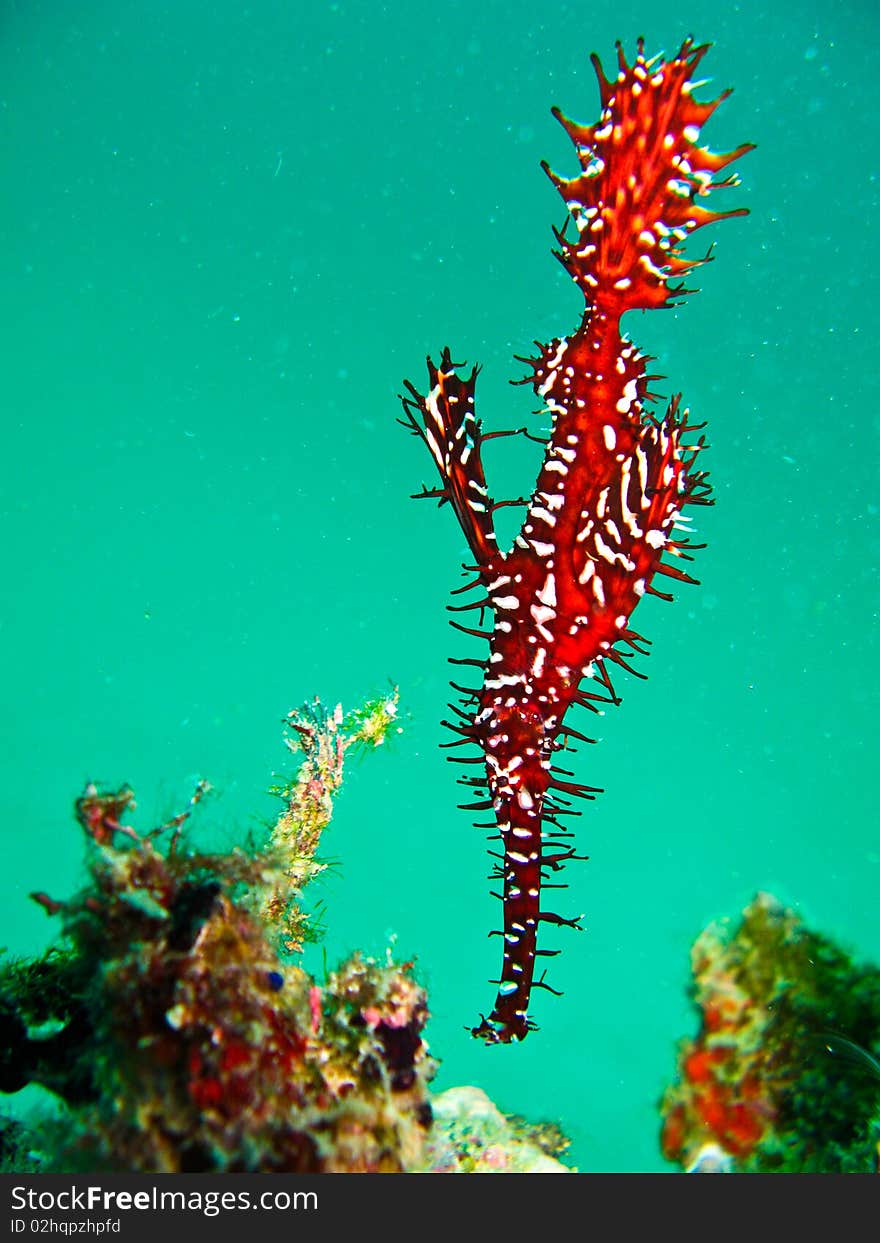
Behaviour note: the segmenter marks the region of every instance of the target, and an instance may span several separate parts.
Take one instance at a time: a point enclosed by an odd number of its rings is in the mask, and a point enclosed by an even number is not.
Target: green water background
[[[347,705],[399,683],[404,733],[351,771],[324,849],[339,865],[320,882],[330,963],[354,948],[416,956],[431,999],[430,1042],[441,1063],[437,1087],[476,1082],[505,1109],[561,1122],[581,1170],[661,1170],[656,1102],[674,1073],[676,1042],[696,1029],[687,996],[689,944],[710,919],[738,913],[758,890],[769,890],[866,957],[880,958],[877,780],[877,407],[878,7],[873,3],[522,3],[180,3],[7,1],[0,18],[0,312],[2,432],[2,942],[18,953],[39,951],[54,930],[27,892],[71,893],[81,882],[82,841],[69,810],[86,779],[134,785],[143,828],[181,808],[199,776],[216,786],[196,831],[228,845],[276,810],[264,790],[284,762],[280,718],[311,695]],[[713,229],[716,262],[700,272],[701,293],[678,311],[629,318],[626,328],[710,429],[717,508],[699,513],[701,586],[641,605],[635,625],[654,641],[647,683],[620,676],[623,707],[592,723],[602,743],[576,757],[577,776],[606,790],[577,826],[588,864],[570,867],[562,913],[585,912],[585,934],[549,930],[544,944],[563,947],[550,975],[565,997],[536,996],[538,1032],[520,1047],[485,1049],[463,1030],[491,1006],[499,952],[483,837],[455,807],[460,795],[440,750],[449,655],[478,655],[479,645],[449,631],[444,610],[464,549],[451,512],[407,499],[433,473],[424,448],[394,424],[402,377],[424,384],[424,354],[450,344],[455,357],[483,362],[477,404],[488,428],[524,423],[535,403],[512,356],[575,326],[580,300],[548,251],[564,211],[538,160],[570,174],[576,161],[549,105],[589,122],[599,115],[589,50],[612,62],[616,37],[631,51],[642,32],[649,52],[674,51],[687,33],[714,42],[702,97],[737,88],[705,133],[716,150],[755,140],[734,199],[753,214]],[[539,462],[536,445],[494,442],[487,451],[490,486],[501,497],[531,490]]]

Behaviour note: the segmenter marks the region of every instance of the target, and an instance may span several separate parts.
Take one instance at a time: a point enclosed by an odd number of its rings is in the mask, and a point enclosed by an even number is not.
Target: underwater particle
[[[872,1051],[880,1045],[880,969],[871,964],[859,965],[829,939],[806,928],[797,915],[768,894],[758,894],[735,929],[726,920],[709,926],[698,938],[691,953],[695,1002],[701,1014],[701,1028],[696,1038],[682,1043],[678,1081],[667,1090],[661,1103],[663,1155],[691,1172],[704,1172],[724,1166],[733,1171],[776,1172],[871,1172],[876,1170],[880,1124],[880,1078]]]

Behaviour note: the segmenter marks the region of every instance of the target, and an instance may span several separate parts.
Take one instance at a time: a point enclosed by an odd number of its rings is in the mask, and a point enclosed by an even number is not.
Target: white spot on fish
[[[555,608],[557,601],[555,585],[555,576],[551,573],[549,573],[541,590],[537,594],[537,599],[546,605]]]

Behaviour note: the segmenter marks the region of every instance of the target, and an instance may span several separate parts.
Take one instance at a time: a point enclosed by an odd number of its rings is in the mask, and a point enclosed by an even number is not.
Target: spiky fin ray
[[[459,376],[448,349],[443,350],[439,367],[435,366],[431,358],[427,358],[430,386],[428,394],[423,396],[407,381],[405,385],[410,396],[401,398],[406,415],[405,424],[426,443],[439,472],[443,486],[439,491],[427,491],[421,495],[438,497],[441,504],[447,502],[452,505],[474,558],[479,566],[486,566],[498,549],[492,517],[493,504],[488,495],[481,457],[481,425],[474,412],[474,390],[479,369],[475,365],[468,376]]]
[[[592,56],[604,109],[597,125],[579,125],[553,109],[577,149],[582,171],[575,179],[562,178],[543,166],[564,199],[578,233],[577,239],[559,235],[562,262],[583,291],[588,303],[619,315],[628,309],[664,306],[671,294],[684,292],[668,283],[704,261],[683,259],[681,247],[688,235],[707,224],[745,211],[713,212],[697,201],[719,187],[735,184],[735,176],[713,184],[713,175],[752,148],[748,143],[727,154],[717,154],[697,145],[700,128],[729,92],[706,104],[692,99],[692,75],[710,45],[696,47],[688,39],[670,62],[646,62],[641,39],[633,66],[628,65],[618,43],[619,72],[614,83],[608,80],[597,57]]]

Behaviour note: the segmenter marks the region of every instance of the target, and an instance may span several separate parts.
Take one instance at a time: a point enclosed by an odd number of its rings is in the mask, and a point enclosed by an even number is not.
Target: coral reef
[[[703,1022],[698,1036],[681,1047],[679,1081],[667,1090],[662,1103],[662,1150],[667,1158],[694,1172],[870,1172],[877,1169],[880,1134],[880,1067],[870,1050],[880,1045],[880,968],[857,964],[828,938],[812,931],[768,894],[759,894],[745,911],[737,929],[715,923],[703,932],[691,950],[695,997]]]
[[[435,1068],[424,1038],[428,1002],[411,964],[356,953],[319,983],[302,967],[302,946],[315,935],[303,903],[303,889],[325,866],[316,854],[352,747],[375,748],[396,727],[397,692],[346,716],[315,701],[288,716],[288,745],[300,761],[291,780],[275,787],[283,808],[261,844],[213,854],[195,848],[186,824],[210,788],[200,782],[184,812],[146,833],[133,827],[133,791],[87,788],[74,807],[86,842],[86,884],[66,902],[41,893],[31,895],[60,925],[60,936],[41,958],[0,962],[0,1091],[11,1095],[34,1083],[54,1093],[61,1115],[37,1123],[0,1117],[0,1168],[20,1172],[60,1170],[158,1172],[570,1172],[562,1160],[569,1143],[555,1125],[506,1116],[476,1087],[452,1088],[433,1098],[427,1088]],[[702,1019],[699,1034],[682,1045],[678,1079],[662,1098],[662,1150],[667,1159],[692,1172],[872,1172],[878,1168],[880,1133],[880,968],[860,964],[763,893],[750,904],[736,928],[725,921],[706,928],[693,947],[694,998]]]
[[[518,1117],[504,1115],[481,1089],[473,1087],[449,1088],[432,1099],[434,1123],[428,1143],[429,1170],[438,1173],[569,1173],[574,1171],[559,1160],[570,1143],[553,1123],[533,1125]]]
[[[103,793],[90,785],[75,806],[87,843],[88,884],[70,902],[32,895],[62,926],[62,941],[37,962],[8,962],[0,973],[1,1089],[11,1093],[32,1082],[48,1087],[66,1104],[67,1114],[44,1168],[161,1172],[202,1171],[396,1171],[420,1168],[431,1114],[426,1085],[434,1067],[421,1033],[428,1015],[425,994],[411,974],[412,963],[377,962],[356,954],[319,985],[295,959],[309,928],[300,900],[303,885],[322,868],[314,853],[330,815],[350,746],[379,746],[396,720],[396,692],[347,717],[314,703],[289,716],[290,746],[303,754],[294,781],[278,790],[285,806],[264,848],[211,855],[187,848],[183,825],[208,788],[201,783],[185,812],[151,832],[140,833],[127,821],[135,806],[131,789]],[[22,1151],[22,1138],[13,1123],[3,1130],[11,1161]]]

